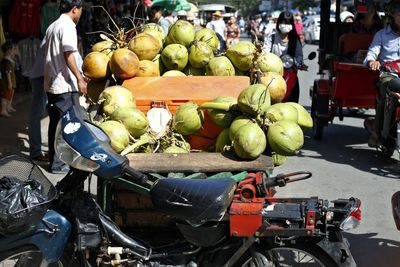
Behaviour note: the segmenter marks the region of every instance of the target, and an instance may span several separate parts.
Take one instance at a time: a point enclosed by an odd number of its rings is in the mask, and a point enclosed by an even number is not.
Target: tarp
[[[186,1],[188,0],[154,0],[153,2],[153,6],[159,6],[164,9],[167,10],[176,11],[183,10],[187,11],[191,9],[192,8],[189,2]]]

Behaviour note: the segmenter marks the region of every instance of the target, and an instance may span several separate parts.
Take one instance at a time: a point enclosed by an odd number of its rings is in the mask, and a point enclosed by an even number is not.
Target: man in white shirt
[[[44,40],[46,44],[45,54],[44,77],[44,88],[47,92],[48,100],[49,124],[48,135],[50,166],[50,171],[54,173],[64,173],[69,171],[68,167],[60,160],[56,157],[54,147],[55,135],[57,124],[63,113],[74,104],[72,98],[78,99],[79,94],[86,95],[87,91],[87,84],[80,71],[77,64],[77,59],[78,47],[76,27],[82,13],[82,0],[61,0],[60,5],[61,16],[48,27]],[[74,102],[79,104],[79,101]]]
[[[225,41],[224,37],[225,27],[226,26],[224,20],[222,19],[222,15],[220,11],[217,11],[212,14],[212,21],[207,24],[207,28],[209,28],[213,30],[216,33],[219,40],[219,50],[223,50],[225,46]]]

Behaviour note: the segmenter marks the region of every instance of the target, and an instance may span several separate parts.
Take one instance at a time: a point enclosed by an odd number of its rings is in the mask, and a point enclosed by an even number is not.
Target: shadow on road
[[[378,267],[399,266],[400,258],[400,242],[388,239],[376,238],[377,233],[355,234],[344,233],[345,237],[349,240],[350,244],[350,248],[351,252],[357,263],[359,267]]]
[[[354,168],[380,176],[388,178],[394,178],[396,179],[400,177],[400,162],[393,157],[391,158],[386,158],[381,155],[373,148],[367,147],[368,133],[361,127],[338,124],[330,124],[325,130],[323,139],[319,141],[314,140],[312,137],[312,130],[306,133],[306,138],[302,153],[298,156],[303,157],[320,158],[330,162],[350,165]],[[309,150],[317,152],[317,155],[309,155],[303,150]]]

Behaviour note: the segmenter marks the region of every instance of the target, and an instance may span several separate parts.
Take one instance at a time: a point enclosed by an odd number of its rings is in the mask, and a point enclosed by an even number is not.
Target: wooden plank
[[[243,160],[239,158],[232,153],[207,153],[184,153],[180,154],[146,153],[135,153],[127,155],[131,167],[139,171],[147,173],[152,172],[157,173],[180,172],[190,173],[195,172],[223,172],[228,171],[232,172],[249,171],[267,171],[273,168],[272,158],[263,154],[255,160]]]

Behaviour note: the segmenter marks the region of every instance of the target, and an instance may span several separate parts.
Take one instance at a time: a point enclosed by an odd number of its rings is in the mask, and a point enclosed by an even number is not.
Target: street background
[[[315,141],[309,131],[305,138],[305,144],[300,154],[294,157],[290,157],[286,163],[274,170],[274,174],[304,170],[311,171],[313,175],[312,179],[291,184],[284,188],[278,188],[278,197],[304,197],[317,196],[331,200],[342,198],[357,197],[361,199],[363,215],[360,227],[355,231],[346,234],[351,244],[351,250],[356,261],[361,267],[398,266],[400,261],[400,233],[396,230],[391,213],[390,199],[392,194],[400,189],[399,180],[400,176],[399,157],[397,153],[390,159],[380,157],[374,149],[367,146],[368,134],[363,128],[363,118],[345,118],[342,122],[336,117],[333,124],[325,128],[323,141]],[[1,134],[0,141],[0,156],[16,153],[29,154],[27,129],[30,104],[30,94],[26,93],[16,95],[16,103],[17,113],[10,118],[0,117]],[[317,59],[304,62],[309,65],[309,72],[299,72],[301,96],[300,103],[309,108],[311,104],[309,89],[317,75],[318,70]],[[42,132],[44,147],[47,151],[47,137],[48,117],[42,120]],[[317,45],[307,45],[303,48],[305,56],[312,51],[317,51]],[[45,174],[49,176],[53,182],[57,182],[63,176],[50,174],[44,169]]]

